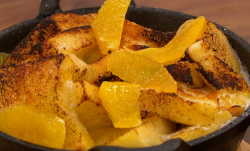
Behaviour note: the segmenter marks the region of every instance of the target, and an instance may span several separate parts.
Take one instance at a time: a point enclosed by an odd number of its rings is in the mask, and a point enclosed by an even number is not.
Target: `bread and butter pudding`
[[[163,32],[147,28],[125,19],[125,14],[130,1],[116,2],[107,1],[100,10],[98,14],[87,14],[83,15],[58,13],[45,19],[30,32],[13,51],[0,68],[1,93],[0,98],[0,130],[21,139],[37,144],[55,148],[86,150],[98,145],[113,145],[127,147],[144,147],[158,145],[170,139],[179,138],[189,141],[214,132],[241,114],[249,105],[249,93],[248,78],[237,55],[228,41],[226,36],[212,23],[206,20],[202,16],[186,22],[176,31]],[[117,9],[104,9],[112,7]],[[23,120],[23,125],[18,123]]]

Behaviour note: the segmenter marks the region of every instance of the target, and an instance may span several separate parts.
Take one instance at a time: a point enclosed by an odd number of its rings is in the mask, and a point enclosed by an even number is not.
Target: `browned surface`
[[[197,16],[201,15],[205,16],[209,20],[215,22],[233,31],[244,39],[250,43],[250,21],[248,16],[250,12],[250,0],[212,0],[208,1],[192,0],[187,1],[183,0],[165,1],[167,0],[135,0],[136,3],[141,6],[146,6],[162,8],[186,13]],[[41,0],[0,0],[0,31],[12,25],[28,19],[31,19],[37,16]],[[100,6],[105,0],[61,0],[61,6],[62,10],[67,10],[86,7]],[[240,147],[238,151],[245,151],[250,150],[248,143],[250,143],[250,130],[246,132],[244,139],[247,143],[243,142]]]

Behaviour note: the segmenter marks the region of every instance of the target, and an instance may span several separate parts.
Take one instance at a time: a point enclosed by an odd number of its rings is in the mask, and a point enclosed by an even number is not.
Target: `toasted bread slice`
[[[92,30],[91,26],[84,26],[82,27],[78,27],[67,30],[64,31],[56,35],[55,36],[37,44],[30,50],[28,54],[24,53],[25,54],[18,54],[12,53],[9,58],[5,61],[5,65],[16,64],[16,65],[25,62],[33,60],[37,60],[41,58],[50,56],[51,55],[59,54],[61,53],[69,56],[75,63],[78,68],[77,72],[81,75],[78,76],[84,75],[85,72],[88,66],[85,62],[86,56],[90,54],[93,52],[99,51],[99,49],[95,38]],[[102,54],[98,54],[101,55],[95,54],[96,58],[94,59],[98,59]]]
[[[120,46],[121,49],[125,47],[126,47],[132,50],[138,50],[149,47],[156,47],[156,48],[165,46],[175,35],[175,32],[164,32],[158,31],[148,28],[142,26],[130,21],[126,20],[125,19],[123,30],[122,37],[121,41]]]
[[[162,136],[163,140],[167,141],[167,140],[171,139],[180,138],[184,140],[185,141],[189,141],[202,137],[204,137],[209,134],[217,130],[228,123],[229,121],[233,119],[232,115],[226,110],[223,110],[219,111],[218,115],[214,122],[215,123],[202,125],[192,126],[186,127],[169,135],[164,135]]]
[[[15,53],[19,54],[28,53],[32,47],[38,43],[43,41],[54,36],[58,33],[68,29],[87,25],[90,25],[94,19],[97,15],[98,14],[91,14],[81,15],[69,13],[67,14],[59,13],[56,14],[51,16],[43,20],[23,39],[13,51]]]
[[[198,90],[188,88],[184,89],[181,87],[179,87],[176,94],[162,93],[157,93],[153,90],[143,90],[139,99],[140,105],[140,110],[144,112],[152,112],[168,119],[172,121],[186,125],[190,125],[207,124],[212,123],[217,115],[218,110],[218,106],[216,93],[210,92],[206,92]],[[192,90],[196,92],[189,91],[189,92],[186,89]],[[197,95],[191,95],[193,94],[199,94]]]
[[[229,65],[229,67],[233,69],[233,71],[239,74],[240,74],[241,69],[242,71],[241,63],[236,52],[232,47],[227,38],[223,33],[223,32],[216,27],[217,26],[210,22],[208,22],[208,27],[206,33],[210,34],[212,36],[207,36],[207,34],[204,34],[203,37],[207,37],[202,39],[205,41],[209,44],[210,48],[214,50],[215,56],[217,56],[219,58],[224,62]]]
[[[23,104],[54,113],[60,117],[65,120],[66,126],[66,136],[67,138],[64,144],[64,148],[80,150],[82,149],[85,150],[90,149],[94,144],[87,131],[83,125],[79,121],[75,112],[75,109],[77,105],[81,104],[82,100],[82,97],[84,97],[83,90],[81,83],[73,81],[76,67],[71,59],[65,55],[61,54],[42,58],[38,60],[26,62],[16,65],[7,66],[0,69],[1,92],[0,99],[0,112],[12,105],[19,104]]]
[[[197,64],[197,70],[198,72],[204,80],[206,84],[213,88],[218,90],[222,89],[233,90],[237,90],[241,91],[246,90],[248,91],[248,85],[243,77],[242,77],[236,72],[234,70],[231,66],[224,62],[216,52],[219,51],[209,47],[211,46],[208,42],[207,44],[207,39],[211,37],[213,35],[207,35],[207,36],[203,38],[191,46],[186,50],[186,58],[192,62]]]
[[[248,99],[250,95],[249,87],[247,81],[238,73],[234,70],[232,65],[227,64],[219,52],[212,47],[208,39],[212,39],[212,35],[208,34],[206,36],[194,44],[186,50],[186,58],[192,62],[197,64],[196,69],[206,84],[218,92],[218,101],[220,109],[226,109],[231,112],[231,114],[235,116],[239,116],[246,108]]]
[[[219,58],[224,62],[230,66],[236,73],[240,73],[241,69],[242,71],[241,63],[235,51],[230,44],[227,38],[222,31],[218,29],[216,25],[215,25],[211,22],[208,21],[207,24],[207,29],[200,39],[202,39],[207,43],[207,47],[208,47],[214,50],[215,55]],[[187,26],[192,23],[193,20],[188,20],[181,26],[180,26],[178,31],[177,34],[180,34],[178,33]]]

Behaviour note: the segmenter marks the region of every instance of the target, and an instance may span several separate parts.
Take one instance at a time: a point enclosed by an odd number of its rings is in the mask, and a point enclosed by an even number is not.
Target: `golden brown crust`
[[[241,64],[239,59],[236,53],[230,44],[227,38],[223,33],[223,32],[218,29],[217,28],[213,23],[209,22],[208,23],[208,28],[206,32],[208,34],[210,34],[210,36],[206,37],[204,40],[208,43],[211,48],[215,50],[215,55],[231,67],[234,71],[235,72],[239,74],[241,69]]]
[[[82,102],[83,93],[83,89],[80,84],[73,82],[73,78],[75,73],[74,63],[64,54],[60,54],[58,55],[52,55],[48,57],[41,58],[37,60],[25,62],[16,66],[12,65],[0,68],[0,86],[1,90],[0,101],[0,112],[6,108],[10,106],[19,104],[23,104],[47,111],[55,114],[64,119],[66,128],[66,136],[67,138],[64,144],[64,148],[71,149],[81,150],[86,150],[94,146],[92,139],[89,137],[88,133],[82,124],[80,123],[74,110],[75,107]],[[66,84],[70,82],[70,85]],[[70,103],[67,101],[71,101]]]
[[[69,13],[68,14],[58,13],[47,18],[42,21],[25,37],[13,51],[14,53],[21,54],[29,52],[32,47],[38,43],[43,41],[54,36],[58,33],[68,29],[83,26],[90,25],[94,19],[97,15],[98,14],[93,14],[81,15]]]
[[[126,47],[133,50],[134,50],[135,47],[137,51],[139,49],[134,45],[137,45],[145,47],[156,47],[156,48],[165,46],[175,35],[175,32],[164,32],[158,31],[144,27],[133,22],[131,22],[127,20],[125,20],[123,30],[122,37],[121,41],[120,48]]]
[[[58,67],[64,58],[63,54],[57,56],[51,56],[47,58],[43,58],[37,61],[32,61],[22,64],[16,66],[12,65],[0,69],[0,80],[1,86],[0,84],[1,92],[0,99],[1,101],[0,108],[11,105],[15,103],[20,102],[27,104],[31,103],[35,100],[39,101],[45,99],[54,98],[51,95],[52,91],[43,88],[49,86],[53,91],[55,88],[55,86],[58,81]],[[39,72],[43,70],[45,72]],[[38,85],[38,87],[35,86]]]
[[[198,74],[198,73],[194,67],[190,62],[186,61],[182,61],[166,66],[166,67],[168,71],[177,82],[184,84],[190,87],[202,87],[204,86],[204,82],[203,81]]]
[[[193,96],[187,93],[180,88],[178,88],[177,94],[161,93],[157,93],[153,90],[143,90],[139,99],[140,106],[140,110],[144,112],[151,112],[171,120],[172,121],[186,125],[190,125],[207,124],[212,123],[217,114],[218,110],[218,106],[217,101],[214,97],[206,98],[208,94]],[[202,93],[201,91],[198,92]]]
[[[79,77],[84,75],[88,65],[83,61],[84,56],[88,55],[88,52],[94,51],[99,51],[91,26],[84,26],[82,27],[78,27],[63,31],[55,36],[37,44],[27,53],[20,54],[12,53],[5,62],[5,65],[11,65],[11,64],[15,65],[20,64],[24,62],[37,60],[41,58],[46,57],[53,55],[62,54],[68,55],[78,68]]]
[[[215,49],[211,48],[209,42],[208,44],[206,40],[203,40],[208,38],[204,36],[204,38],[200,40],[187,49],[185,53],[187,58],[190,62],[195,63],[197,64],[196,68],[198,72],[201,76],[206,84],[217,90],[224,89],[231,91],[231,90],[248,91],[248,85],[245,80],[245,79],[235,72],[234,72],[233,68],[226,63],[221,59],[218,56]]]

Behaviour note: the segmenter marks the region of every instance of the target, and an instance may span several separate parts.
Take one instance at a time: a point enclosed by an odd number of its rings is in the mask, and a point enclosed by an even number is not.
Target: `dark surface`
[[[250,117],[249,115],[250,109],[247,109],[244,114],[239,117],[233,122],[229,124],[221,129],[207,136],[188,142],[192,150],[203,151],[208,150],[219,151],[224,150],[231,151],[235,151],[241,140],[246,130],[250,123]],[[195,17],[187,14],[160,9],[150,8],[137,6],[135,7],[130,7],[126,17],[130,20],[147,27],[163,31],[171,31],[175,30],[186,20]],[[0,48],[6,52],[10,52],[13,48],[41,19],[41,16],[46,16],[52,12],[48,12],[48,14],[40,14],[38,18],[21,23],[5,30],[0,32]],[[228,37],[230,42],[235,49],[244,65],[246,66],[248,73],[250,73],[250,63],[248,58],[250,55],[250,47],[248,43],[244,40],[232,32],[228,30],[224,30],[224,27],[219,26],[220,29],[225,32]],[[0,149],[7,151],[7,149],[12,151],[17,150],[43,150],[50,149],[41,147],[24,142],[16,139],[5,134],[0,132]],[[167,150],[166,146],[170,146],[172,147],[177,144],[177,148],[174,150],[183,150],[182,146],[187,149],[187,144],[182,143],[178,140],[173,140],[166,143],[155,148],[148,148],[154,150]],[[87,9],[81,9],[70,11],[76,13],[81,14],[93,12],[97,12],[98,8],[91,8]],[[105,150],[113,149],[114,148],[105,147]],[[123,150],[121,147],[119,150]]]
[[[174,139],[176,140],[171,140],[162,144],[162,145],[157,146],[153,147],[143,148],[127,148],[127,149],[119,147],[101,146],[103,147],[95,147],[89,151],[124,151],[122,150],[131,151],[189,151],[191,150],[190,146],[180,139]]]

